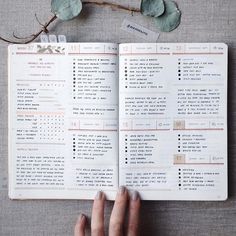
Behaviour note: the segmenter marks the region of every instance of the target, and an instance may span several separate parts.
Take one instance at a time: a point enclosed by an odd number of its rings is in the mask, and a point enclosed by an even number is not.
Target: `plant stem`
[[[6,39],[2,37],[0,37],[0,41],[1,40],[8,43],[21,44],[27,44],[33,42],[38,36],[44,32],[46,32],[47,34],[48,30],[47,27],[58,18],[56,17],[58,16],[54,15],[53,16],[49,21],[45,23],[40,31],[35,34],[34,34],[28,38],[31,38],[25,41],[14,41]],[[20,39],[19,37],[15,37],[15,38]]]
[[[57,17],[56,15],[52,15],[54,16],[47,22],[43,25],[44,24],[39,24],[42,26],[41,30],[27,38],[30,38],[27,40],[22,40],[25,38],[21,38],[14,35],[16,34],[13,34],[14,38],[19,40],[16,41],[12,40],[9,40],[0,36],[0,40],[1,40],[8,43],[21,44],[27,44],[33,42],[39,35],[43,33],[43,32],[48,33],[48,26],[57,19]],[[84,6],[85,5],[91,5],[93,4],[102,7],[106,7],[106,6],[110,7],[114,9],[128,11],[132,13],[135,12],[140,13],[140,9],[132,7],[128,7],[118,4],[108,2],[100,0],[87,0],[82,2]],[[36,17],[36,18],[39,23],[37,16]]]
[[[131,12],[138,12],[139,14],[140,10],[141,9],[131,7],[127,7],[119,4],[116,4],[104,1],[94,0],[90,0],[86,1],[83,1],[83,3],[84,5],[91,4],[97,5],[102,7],[103,6],[108,6],[115,9],[128,11]]]

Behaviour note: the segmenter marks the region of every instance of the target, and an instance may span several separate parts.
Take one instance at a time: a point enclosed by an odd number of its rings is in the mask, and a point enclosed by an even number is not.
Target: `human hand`
[[[125,235],[130,236],[138,236],[139,220],[140,200],[138,192],[134,191],[129,199],[128,190],[124,187],[120,187],[120,188],[117,194],[111,215],[110,219],[109,228],[109,236],[119,236],[124,235],[124,228],[125,215],[128,207],[128,223],[126,233]],[[105,236],[104,221],[104,214],[105,196],[103,192],[98,192],[95,198],[93,205],[91,221],[91,236]],[[74,231],[74,236],[85,236],[86,219],[85,215],[81,214],[78,219]]]

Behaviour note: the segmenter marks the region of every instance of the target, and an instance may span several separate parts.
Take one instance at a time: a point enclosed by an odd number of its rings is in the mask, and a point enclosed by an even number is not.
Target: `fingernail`
[[[119,189],[118,193],[121,195],[123,195],[125,193],[126,189],[124,186],[120,186]]]
[[[78,223],[82,222],[85,218],[85,216],[86,215],[80,214],[77,220]]]
[[[103,193],[100,191],[98,191],[95,198],[97,200],[101,200],[102,198]]]
[[[136,191],[134,191],[131,196],[131,198],[134,202],[135,201],[139,199],[139,193]]]

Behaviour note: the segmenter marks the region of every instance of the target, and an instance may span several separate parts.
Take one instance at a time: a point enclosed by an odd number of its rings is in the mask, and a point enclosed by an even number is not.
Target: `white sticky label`
[[[65,35],[58,35],[58,42],[62,43],[66,43],[67,42],[66,37]]]
[[[48,36],[46,34],[42,34],[41,33],[40,38],[41,43],[48,43]]]
[[[49,35],[49,42],[53,43],[57,43],[57,39],[56,35]]]
[[[159,33],[152,31],[138,24],[132,22],[126,19],[125,18],[122,24],[121,29],[132,34],[144,39],[147,39],[145,40],[155,42],[157,41],[159,37]]]

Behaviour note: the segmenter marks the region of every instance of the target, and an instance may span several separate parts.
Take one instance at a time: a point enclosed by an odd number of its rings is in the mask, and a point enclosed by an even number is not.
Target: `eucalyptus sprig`
[[[159,30],[165,32],[169,32],[177,28],[180,23],[181,13],[178,8],[176,3],[171,0],[141,0],[141,4],[140,8],[129,7],[118,4],[111,3],[106,1],[92,0],[83,1],[79,0],[51,0],[51,10],[53,14],[49,21],[44,24],[40,23],[36,15],[35,16],[37,20],[41,26],[41,28],[38,32],[27,37],[22,38],[17,36],[13,33],[14,40],[10,40],[0,36],[0,40],[9,43],[22,44],[26,44],[32,42],[40,36],[40,34],[49,32],[48,28],[55,20],[59,19],[63,21],[71,20],[75,18],[82,12],[83,6],[88,5],[94,5],[102,7],[110,7],[116,10],[122,10],[127,11],[132,13],[140,13],[145,16],[153,18],[156,26]]]

